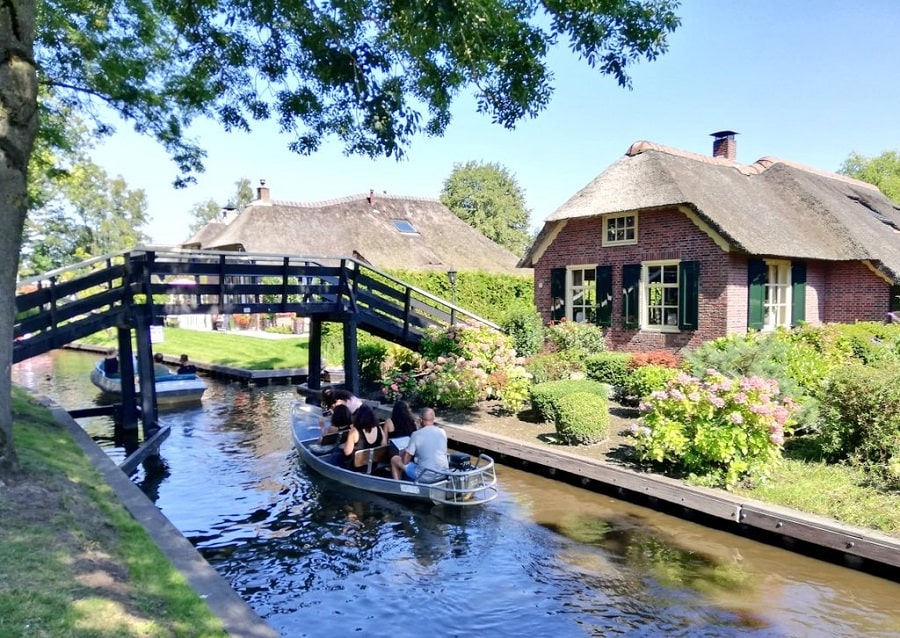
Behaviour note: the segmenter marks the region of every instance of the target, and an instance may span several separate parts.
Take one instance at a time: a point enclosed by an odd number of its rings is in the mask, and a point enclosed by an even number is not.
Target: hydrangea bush
[[[506,335],[486,327],[473,327],[455,325],[444,329],[429,329],[421,344],[422,363],[415,373],[393,374],[384,379],[382,392],[386,400],[391,401],[400,398],[435,406],[458,408],[470,407],[487,397],[500,399],[503,408],[509,411],[518,411],[527,399],[527,385],[530,380]]]
[[[733,380],[710,368],[701,379],[681,372],[664,389],[652,393],[639,407],[643,414],[642,423],[633,425],[630,432],[637,460],[662,465],[665,470],[685,474],[700,484],[729,488],[744,478],[763,478],[770,467],[780,458],[785,435],[791,432],[796,404],[789,398],[782,398],[776,381],[759,377],[743,377]]]

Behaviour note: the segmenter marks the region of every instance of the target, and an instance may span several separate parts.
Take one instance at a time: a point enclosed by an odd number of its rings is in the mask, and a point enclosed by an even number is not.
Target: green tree
[[[119,113],[139,131],[153,136],[169,151],[180,172],[175,184],[184,185],[202,166],[203,152],[184,132],[194,118],[211,115],[227,129],[249,130],[251,121],[276,117],[292,151],[314,152],[326,137],[337,136],[348,153],[401,157],[416,134],[442,135],[450,121],[453,98],[466,89],[474,92],[478,110],[506,128],[546,107],[552,95],[552,75],[546,64],[548,52],[561,38],[590,65],[629,87],[628,65],[642,59],[654,59],[667,49],[667,35],[678,27],[677,0],[550,0],[542,3],[501,0],[320,0],[230,0],[190,2],[171,0],[95,3],[70,0],[5,0],[0,11],[0,210],[4,223],[0,248],[0,471],[15,468],[10,406],[10,371],[16,273],[27,206],[26,177],[38,127],[38,85],[44,86],[64,104],[92,113]]]
[[[204,202],[197,203],[190,209],[189,213],[193,221],[189,227],[190,234],[194,235],[207,224],[220,218],[223,208],[233,207],[239,214],[255,197],[248,178],[242,178],[234,183],[235,192],[231,200],[223,206],[213,199],[209,199]]]
[[[143,230],[148,221],[146,196],[142,190],[130,190],[121,176],[111,179],[102,168],[84,159],[40,185],[43,205],[32,211],[26,221],[22,242],[19,270],[21,276],[26,277],[79,262],[85,259],[131,248],[149,240]]]
[[[896,203],[900,204],[900,155],[895,151],[887,151],[876,157],[868,158],[856,153],[851,153],[842,165],[838,172],[844,175],[870,183],[878,187],[882,193]]]
[[[471,161],[464,164],[456,164],[448,178],[444,181],[440,200],[457,216],[493,241],[505,247],[515,254],[521,256],[527,248],[531,238],[529,232],[530,213],[526,207],[524,192],[506,168],[494,163],[480,163]]]

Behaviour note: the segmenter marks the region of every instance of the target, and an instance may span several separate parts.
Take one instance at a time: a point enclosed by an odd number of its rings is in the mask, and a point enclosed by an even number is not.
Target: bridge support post
[[[307,387],[311,390],[317,390],[321,389],[322,368],[322,322],[320,318],[316,317],[310,317],[309,340],[309,352]]]
[[[343,322],[344,380],[344,384],[345,388],[351,391],[354,395],[359,396],[360,392],[360,384],[358,360],[357,325],[356,315],[351,315]]]
[[[122,430],[122,442],[127,457],[138,448],[138,414],[134,379],[135,375],[131,328],[123,321],[117,328],[120,376],[122,381],[121,412],[119,416],[120,423],[118,425]]]
[[[157,428],[157,408],[156,404],[154,371],[149,320],[144,314],[138,313],[136,317],[136,339],[138,354],[138,369],[140,388],[141,416],[143,439],[147,441]]]

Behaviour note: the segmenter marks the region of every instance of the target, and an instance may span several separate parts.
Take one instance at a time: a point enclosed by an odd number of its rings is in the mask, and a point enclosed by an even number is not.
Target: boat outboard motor
[[[471,462],[471,458],[469,454],[460,452],[456,452],[449,455],[449,466],[451,470],[466,471],[474,470],[475,466]]]

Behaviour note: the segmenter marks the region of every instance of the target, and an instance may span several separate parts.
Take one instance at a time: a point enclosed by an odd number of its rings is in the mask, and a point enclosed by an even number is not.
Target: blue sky
[[[254,187],[264,178],[275,200],[314,202],[374,191],[437,198],[454,165],[472,160],[497,163],[508,169],[523,188],[534,227],[619,157],[637,140],[646,140],[697,153],[710,154],[715,130],[736,130],[738,162],[749,164],[766,155],[834,172],[852,151],[871,157],[900,146],[900,3],[895,0],[806,0],[685,0],[678,12],[683,24],[671,37],[669,52],[655,61],[632,66],[633,90],[621,89],[612,78],[599,74],[562,47],[549,59],[556,78],[554,99],[544,113],[509,132],[476,113],[472,99],[458,100],[453,122],[443,138],[417,138],[404,160],[345,157],[337,143],[329,143],[309,158],[290,153],[276,126],[259,123],[251,134],[226,133],[213,123],[198,124],[191,133],[207,151],[206,172],[198,176],[198,184],[177,191],[171,185],[176,169],[159,146],[119,126],[120,132],[96,150],[93,158],[112,175],[122,175],[131,187],[146,191],[152,220],[148,231],[155,244],[176,244],[187,239],[191,205],[211,199],[224,204],[234,191],[234,182],[246,176]]]

